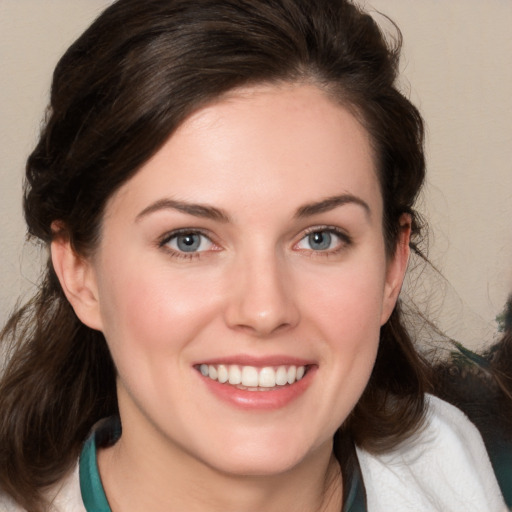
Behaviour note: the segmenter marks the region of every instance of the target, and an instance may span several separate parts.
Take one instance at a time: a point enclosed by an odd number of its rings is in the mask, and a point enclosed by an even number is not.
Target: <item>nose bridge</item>
[[[291,282],[289,269],[285,258],[275,248],[261,244],[256,248],[241,253],[237,256],[230,281],[233,285],[230,295],[230,299],[226,309],[226,319],[230,327],[244,330],[258,336],[267,336],[277,331],[294,326],[299,321],[299,313],[291,289]]]

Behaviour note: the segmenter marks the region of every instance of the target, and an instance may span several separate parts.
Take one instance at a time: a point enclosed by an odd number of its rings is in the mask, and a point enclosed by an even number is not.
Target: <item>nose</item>
[[[226,322],[230,328],[242,331],[254,336],[263,338],[296,327],[301,317],[292,290],[292,282],[290,274],[286,268],[286,263],[275,256],[265,258],[251,257],[240,258],[230,274],[230,283],[229,300],[225,310],[225,316]]]

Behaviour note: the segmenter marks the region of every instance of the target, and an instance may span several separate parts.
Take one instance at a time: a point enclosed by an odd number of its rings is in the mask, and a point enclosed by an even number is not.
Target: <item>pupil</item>
[[[197,250],[200,244],[200,237],[196,234],[188,234],[180,236],[177,240],[177,244],[179,249],[185,252],[191,252]]]
[[[320,250],[324,250],[329,248],[331,244],[331,237],[330,233],[326,232],[316,232],[309,235],[310,244],[313,249]]]

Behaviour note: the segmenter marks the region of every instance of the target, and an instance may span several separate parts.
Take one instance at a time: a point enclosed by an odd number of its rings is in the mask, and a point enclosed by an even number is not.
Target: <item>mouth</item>
[[[248,411],[268,411],[281,409],[293,403],[306,393],[315,379],[319,365],[314,361],[279,355],[263,357],[254,357],[250,355],[238,355],[225,358],[205,361],[198,361],[193,365],[196,372],[210,393],[225,403],[236,408]]]
[[[310,369],[310,365],[290,365],[268,366],[259,367],[255,366],[231,364],[207,364],[203,363],[195,366],[202,376],[222,384],[246,391],[260,392],[276,390],[288,387],[302,380]]]

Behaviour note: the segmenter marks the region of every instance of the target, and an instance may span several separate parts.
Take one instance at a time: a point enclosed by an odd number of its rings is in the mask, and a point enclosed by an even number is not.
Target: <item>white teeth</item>
[[[304,377],[306,370],[306,366],[294,366],[264,367],[260,368],[252,366],[224,365],[214,365],[200,364],[199,370],[203,376],[208,377],[213,380],[217,380],[221,383],[228,383],[232,385],[242,385],[248,388],[273,388],[277,386],[282,386],[295,383]]]
[[[275,387],[276,383],[276,378],[274,369],[270,367],[265,367],[260,370],[259,377],[259,382],[258,380],[259,387],[264,387],[266,388]]]
[[[209,375],[212,379],[216,380],[218,376],[217,370],[214,365],[209,365],[208,369],[209,371]]]
[[[239,367],[235,365],[230,365],[228,371],[229,378],[228,376],[228,378],[229,384],[236,385],[241,384],[241,378],[242,376],[241,371]]]
[[[293,384],[291,383],[295,382],[296,377],[297,369],[295,366],[291,366],[288,368],[287,375],[287,380],[288,384]]]
[[[227,369],[225,365],[219,365],[217,369],[218,376],[218,380],[220,383],[224,383],[228,381],[229,377],[228,369]]]
[[[276,385],[280,385],[280,386],[284,385],[288,383],[287,374],[287,368],[284,366],[280,366],[277,371],[276,374]]]
[[[258,372],[255,367],[247,366],[242,367],[242,378],[241,382],[244,386],[251,387],[258,387]]]

